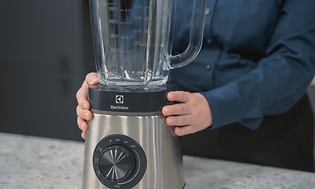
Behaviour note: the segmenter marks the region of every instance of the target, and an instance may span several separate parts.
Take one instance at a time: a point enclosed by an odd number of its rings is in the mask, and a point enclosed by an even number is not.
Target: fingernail
[[[84,116],[87,120],[89,117],[89,113],[85,113]]]
[[[99,80],[97,79],[93,79],[92,82],[92,84],[95,84],[99,82]]]
[[[88,107],[88,106],[85,102],[83,105],[84,110],[85,109],[89,108]]]
[[[181,129],[177,127],[175,129],[174,127],[174,132],[177,136],[181,136],[182,134],[181,133]]]
[[[167,120],[168,125],[173,125],[174,121],[173,119],[169,118]]]
[[[163,110],[164,114],[167,114],[167,116],[170,112],[170,108],[166,107],[165,106]]]
[[[170,100],[174,98],[174,95],[171,93],[168,94],[168,99]]]

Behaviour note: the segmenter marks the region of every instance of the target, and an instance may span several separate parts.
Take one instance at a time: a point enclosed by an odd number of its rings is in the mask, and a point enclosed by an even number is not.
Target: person
[[[183,153],[189,155],[257,164],[299,170],[314,172],[313,147],[314,133],[314,120],[312,111],[306,91],[315,73],[315,10],[315,0],[260,0],[254,1],[208,0],[207,4],[204,37],[204,45],[196,59],[190,65],[170,71],[170,78],[179,85],[182,90],[169,93],[167,97],[169,101],[175,101],[179,103],[163,107],[162,111],[167,125],[174,127],[174,133],[180,137]],[[183,0],[177,4],[176,31],[174,37],[173,53],[177,54],[185,50],[189,38],[190,22],[189,23],[192,0]],[[77,94],[78,105],[77,110],[79,127],[82,131],[82,137],[85,138],[85,133],[89,128],[87,121],[92,118],[87,92],[89,85],[94,85],[98,83],[97,73],[89,73]]]

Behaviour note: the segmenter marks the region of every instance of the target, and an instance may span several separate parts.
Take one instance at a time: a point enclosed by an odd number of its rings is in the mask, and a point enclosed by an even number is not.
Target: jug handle
[[[170,57],[170,69],[174,69],[182,67],[190,63],[196,58],[200,51],[202,46],[204,32],[205,12],[207,0],[194,0],[191,25],[190,32],[189,44],[185,51],[179,54]]]

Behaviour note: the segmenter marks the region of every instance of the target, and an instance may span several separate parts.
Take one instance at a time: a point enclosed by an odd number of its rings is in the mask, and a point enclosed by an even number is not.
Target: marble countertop
[[[17,135],[14,134],[0,133],[0,189],[81,189],[83,168],[84,143],[78,142],[29,136]],[[304,172],[240,163],[225,161],[184,156],[184,166],[186,186],[185,189],[204,189],[208,188],[215,189],[315,189],[315,173]]]

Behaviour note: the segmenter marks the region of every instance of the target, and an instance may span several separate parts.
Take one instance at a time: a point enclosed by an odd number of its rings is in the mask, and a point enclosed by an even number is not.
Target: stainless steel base
[[[178,138],[172,134],[170,127],[165,125],[162,118],[157,111],[155,114],[139,115],[133,113],[129,113],[124,115],[115,115],[111,112],[98,112],[94,111],[94,118],[89,122],[90,128],[86,136],[84,160],[83,185],[83,189],[107,189],[98,179],[95,174],[92,163],[92,158],[95,146],[97,145],[100,140],[106,136],[114,134],[122,134],[130,137],[139,143],[142,147],[146,155],[147,161],[147,166],[146,171],[141,181],[133,188],[136,189],[182,189],[185,184],[183,175],[182,156]]]

